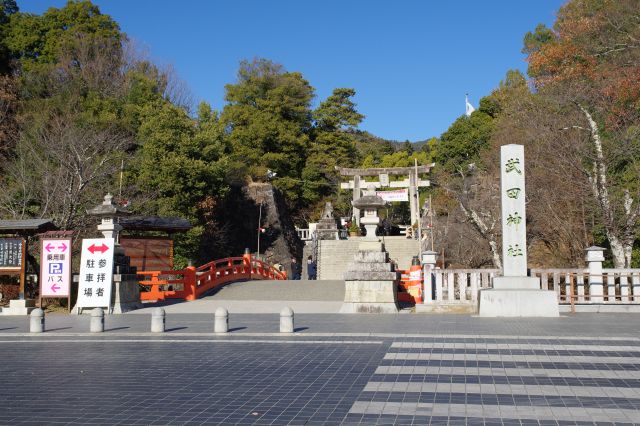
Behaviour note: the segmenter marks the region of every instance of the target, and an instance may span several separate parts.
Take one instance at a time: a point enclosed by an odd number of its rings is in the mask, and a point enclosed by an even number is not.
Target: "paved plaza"
[[[149,315],[106,316],[105,333],[88,334],[89,316],[47,315],[47,333],[29,335],[27,317],[0,317],[1,387],[0,424],[461,424],[569,424],[640,424],[640,316],[633,314],[575,314],[553,319],[503,319],[450,315],[296,315],[296,334],[278,334],[278,314],[230,315],[230,334],[214,335],[212,314],[177,314],[167,316],[167,333],[149,334]]]

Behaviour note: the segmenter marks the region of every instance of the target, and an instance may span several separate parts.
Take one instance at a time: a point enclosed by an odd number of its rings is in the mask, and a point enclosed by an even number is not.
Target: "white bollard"
[[[95,308],[91,311],[90,328],[90,332],[94,333],[99,332],[104,332],[104,312],[102,308]]]
[[[156,333],[161,333],[165,332],[165,320],[166,316],[164,308],[153,308],[151,316],[151,332]]]
[[[30,333],[43,333],[45,330],[45,316],[44,312],[41,308],[37,308],[32,311],[30,315]]]
[[[228,333],[228,311],[224,308],[220,307],[215,310],[214,329],[214,333]]]
[[[290,307],[286,307],[281,310],[280,316],[280,333],[294,333],[294,312]]]

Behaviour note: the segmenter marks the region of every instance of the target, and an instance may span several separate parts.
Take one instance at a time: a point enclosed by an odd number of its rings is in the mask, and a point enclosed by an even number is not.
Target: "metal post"
[[[261,227],[261,223],[262,207],[263,203],[261,200],[259,208],[259,216],[257,234],[257,255],[259,259],[260,251],[260,241]]]

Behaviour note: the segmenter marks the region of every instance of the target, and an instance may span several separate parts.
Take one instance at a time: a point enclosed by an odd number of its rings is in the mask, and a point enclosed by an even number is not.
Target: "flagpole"
[[[422,247],[422,241],[421,216],[420,209],[419,186],[419,180],[417,162],[417,158],[414,158],[415,180],[415,191],[417,199],[416,204],[417,209],[416,209],[418,217],[418,231],[419,251],[418,256],[421,257]]]

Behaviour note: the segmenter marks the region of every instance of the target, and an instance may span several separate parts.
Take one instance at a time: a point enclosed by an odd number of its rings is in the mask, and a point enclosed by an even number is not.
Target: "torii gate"
[[[366,189],[370,184],[377,188],[389,187],[392,188],[409,188],[409,197],[411,217],[411,224],[419,220],[418,191],[418,187],[430,187],[430,181],[420,179],[419,175],[428,173],[435,163],[427,165],[408,167],[374,168],[360,169],[336,167],[341,176],[353,176],[352,180],[341,183],[341,189],[348,189],[353,190],[353,200],[360,198],[362,189]],[[389,181],[389,175],[407,176],[405,179],[396,181]],[[357,224],[360,225],[359,209],[354,208],[354,214]],[[378,181],[367,181],[363,178],[369,176],[378,176]]]

